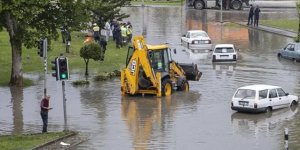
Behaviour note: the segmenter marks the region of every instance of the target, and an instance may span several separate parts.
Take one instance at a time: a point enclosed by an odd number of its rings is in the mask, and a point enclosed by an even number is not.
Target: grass
[[[185,3],[185,1],[184,0],[180,1],[182,0],[144,0],[144,5],[157,5],[172,6],[179,6]],[[130,4],[135,5],[139,5],[143,4],[143,0],[134,0],[130,2],[132,3]]]
[[[8,135],[0,136],[0,149],[5,150],[6,150],[31,149],[37,146],[59,138],[65,136],[69,134],[69,132],[48,132],[50,133],[38,134],[19,135]]]
[[[84,61],[80,56],[80,49],[83,45],[85,33],[77,32],[72,32],[72,36],[71,49],[70,53],[65,53],[65,44],[61,43],[61,38],[57,41],[51,41],[52,50],[48,52],[48,74],[51,74],[51,61],[62,53],[67,56],[69,61],[70,74],[71,78],[73,73],[80,74],[84,76],[85,70],[85,65]],[[111,72],[114,70],[118,70],[122,69],[125,65],[125,61],[127,53],[127,46],[120,49],[116,49],[115,42],[111,40],[108,42],[107,49],[105,55],[105,59],[103,62],[90,60],[89,65],[89,74],[92,76],[101,73],[106,73]],[[11,70],[11,50],[8,33],[3,30],[0,34],[0,45],[1,49],[0,54],[0,86],[7,86],[9,82],[10,78]],[[40,58],[37,53],[37,48],[27,49],[23,46],[22,51],[23,73],[27,73],[44,74],[44,64],[43,58]],[[24,85],[32,85],[34,82],[24,78]]]
[[[289,30],[296,32],[298,31],[299,21],[300,20],[260,20],[260,24],[262,25],[278,28],[282,29]]]

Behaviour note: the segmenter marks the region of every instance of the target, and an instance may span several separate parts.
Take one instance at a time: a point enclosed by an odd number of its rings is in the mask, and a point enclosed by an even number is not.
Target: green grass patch
[[[260,20],[259,24],[260,23],[262,25],[271,27],[278,28],[286,30],[290,30],[296,32],[298,31],[299,21],[300,20]]]
[[[39,145],[41,145],[51,141],[67,135],[71,133],[69,132],[48,132],[50,133],[38,134],[19,135],[10,135],[0,136],[0,149],[5,150],[6,150],[31,149]]]
[[[71,79],[73,74],[82,74],[84,78],[85,69],[85,65],[84,61],[80,56],[80,48],[84,45],[83,42],[85,38],[86,33],[78,32],[72,32],[72,36],[71,49],[70,53],[65,53],[65,44],[61,43],[61,38],[57,41],[51,41],[51,51],[48,51],[48,74],[51,74],[51,61],[62,53],[68,57],[69,63],[70,73]],[[116,49],[115,43],[111,38],[108,43],[104,61],[96,61],[90,60],[89,65],[89,75],[92,76],[101,73],[106,73],[121,69],[125,66],[125,62],[127,51],[128,46],[120,49]],[[0,45],[1,49],[0,54],[0,86],[7,86],[9,82],[11,73],[11,64],[12,60],[11,51],[11,46],[10,46],[8,33],[3,30],[0,34]],[[37,48],[27,49],[24,46],[22,49],[22,59],[23,73],[31,73],[44,74],[44,62],[42,57],[41,59],[37,53]],[[24,79],[24,85],[32,85],[35,81],[29,81],[29,79]]]
[[[185,4],[185,1],[184,0],[180,1],[182,0],[167,0],[169,1],[165,0],[144,0],[144,5],[156,5],[171,6],[179,6]],[[135,0],[131,1],[131,4],[134,5],[142,5],[143,3],[143,1],[141,0]]]

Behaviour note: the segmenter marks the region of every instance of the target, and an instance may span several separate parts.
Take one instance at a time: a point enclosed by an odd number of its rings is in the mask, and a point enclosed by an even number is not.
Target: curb
[[[61,140],[71,137],[78,135],[78,133],[76,132],[70,132],[70,133],[64,136],[57,139],[55,139],[46,143],[39,145],[31,149],[34,150],[39,150],[44,148],[45,147],[55,143]],[[71,146],[74,146],[80,144],[81,142],[79,143]],[[69,146],[68,150],[70,148]]]
[[[257,26],[259,27],[250,26],[246,25],[246,22],[233,22],[231,23],[237,24],[241,26],[242,26],[253,29],[258,30],[259,30],[267,32],[276,34],[288,37],[293,38],[297,37],[297,33],[296,33],[292,31],[282,29],[278,28],[270,27],[262,25]]]

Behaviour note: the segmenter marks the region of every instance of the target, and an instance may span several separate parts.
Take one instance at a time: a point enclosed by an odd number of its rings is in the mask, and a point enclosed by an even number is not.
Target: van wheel
[[[241,10],[242,6],[242,3],[240,1],[236,0],[234,0],[231,4],[232,9],[237,10]]]
[[[172,94],[172,89],[173,91],[171,80],[169,78],[165,78],[162,82],[161,88],[162,96],[168,96]]]
[[[265,113],[271,113],[272,110],[271,107],[267,107],[265,111]]]

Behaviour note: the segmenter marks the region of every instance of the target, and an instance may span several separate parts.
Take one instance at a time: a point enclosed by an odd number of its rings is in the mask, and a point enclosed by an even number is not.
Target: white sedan
[[[187,47],[189,49],[205,49],[210,50],[212,49],[212,45],[211,40],[207,33],[205,31],[199,30],[188,30],[186,34],[181,37],[181,41],[183,46]]]
[[[249,85],[251,86],[246,86],[238,88],[234,94],[232,98],[231,105],[231,109],[234,110],[241,112],[269,112],[276,109],[287,107],[294,105],[298,103],[298,96],[293,95],[289,95],[291,94],[285,92],[282,88],[278,86],[266,85]]]
[[[214,49],[213,52],[212,56],[213,56],[212,60],[213,62],[220,61],[236,61],[238,56],[237,53],[237,52],[234,45],[232,44],[217,44]]]

